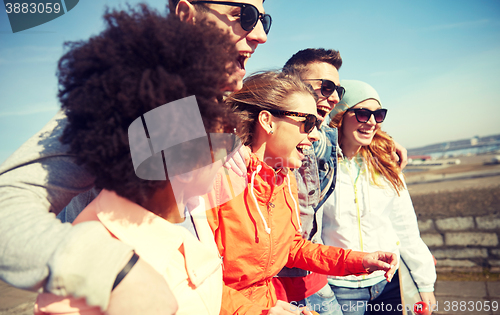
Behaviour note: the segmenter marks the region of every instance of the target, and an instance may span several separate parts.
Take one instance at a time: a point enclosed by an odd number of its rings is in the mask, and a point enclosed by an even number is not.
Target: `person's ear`
[[[190,23],[194,23],[196,10],[195,8],[189,1],[185,0],[180,0],[176,7],[175,12],[175,13],[179,18],[181,21]]]
[[[273,134],[273,123],[274,125],[273,116],[268,111],[264,110],[263,110],[259,113],[258,120],[258,121],[261,127],[269,134]]]

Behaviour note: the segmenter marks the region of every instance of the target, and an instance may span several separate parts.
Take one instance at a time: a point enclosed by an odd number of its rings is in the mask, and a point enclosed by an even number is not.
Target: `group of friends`
[[[338,79],[342,60],[338,51],[313,47],[299,51],[289,59],[281,70],[256,73],[245,78],[245,65],[259,44],[265,43],[272,21],[261,0],[224,1],[168,0],[169,12],[165,16],[143,5],[123,11],[109,11],[105,13],[106,30],[86,41],[70,43],[58,66],[60,113],[0,166],[0,278],[14,286],[39,291],[34,314],[310,314],[311,309],[320,314],[402,314],[398,269],[401,258],[407,265],[424,301],[435,305],[434,286],[436,276],[432,254],[420,238],[416,217],[402,173],[407,153],[380,129],[387,113],[376,90],[366,82]]]

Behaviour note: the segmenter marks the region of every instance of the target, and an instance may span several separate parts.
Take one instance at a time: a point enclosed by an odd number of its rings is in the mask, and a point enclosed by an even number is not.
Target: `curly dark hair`
[[[132,122],[154,108],[188,96],[195,95],[206,132],[220,132],[221,126],[233,128],[234,118],[222,103],[222,89],[233,70],[231,66],[238,55],[229,38],[213,25],[204,21],[197,21],[196,25],[181,22],[175,15],[164,16],[142,4],[137,7],[119,11],[105,11],[106,30],[86,41],[64,43],[69,50],[58,63],[59,99],[67,115],[68,121],[60,141],[70,146],[69,152],[75,155],[77,164],[84,166],[95,178],[95,187],[114,191],[119,195],[142,205],[157,189],[165,187],[167,181],[142,180],[136,176],[132,162],[128,138],[128,128]]]

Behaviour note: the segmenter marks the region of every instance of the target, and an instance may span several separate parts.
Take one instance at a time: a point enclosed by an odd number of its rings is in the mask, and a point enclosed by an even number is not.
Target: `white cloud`
[[[9,110],[0,111],[0,118],[2,118],[12,116],[19,116],[37,114],[37,113],[56,112],[59,108],[59,106],[55,105],[52,103],[47,102],[45,103],[33,104],[31,105],[18,107],[17,109],[9,111]]]
[[[0,55],[2,55],[2,58],[0,58],[0,65],[22,64],[29,63],[38,63],[55,62],[62,55],[63,49],[62,47],[48,46],[39,46],[27,45],[29,46],[14,47],[2,49],[0,51]]]

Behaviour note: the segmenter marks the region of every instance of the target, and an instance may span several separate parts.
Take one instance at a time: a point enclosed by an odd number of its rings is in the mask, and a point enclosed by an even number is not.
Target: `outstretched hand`
[[[377,270],[382,270],[386,271],[385,276],[389,283],[394,275],[397,262],[397,258],[394,253],[378,251],[376,252],[370,253],[364,256],[363,261],[363,267],[370,273]]]

